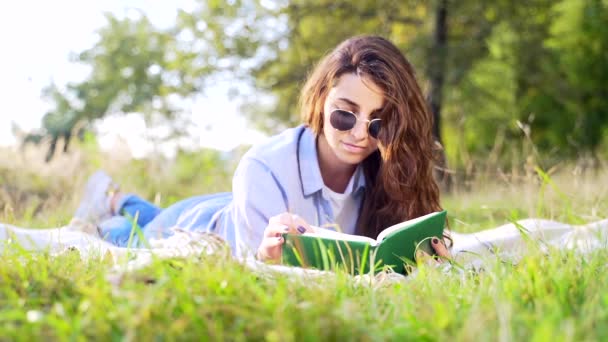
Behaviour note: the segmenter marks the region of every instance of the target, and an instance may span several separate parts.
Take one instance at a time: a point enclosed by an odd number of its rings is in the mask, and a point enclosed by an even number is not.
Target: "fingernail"
[[[432,238],[431,242],[433,245],[437,245],[439,242],[439,238],[438,240],[435,236],[434,238]]]
[[[298,232],[300,232],[302,234],[306,232],[306,228],[302,226],[298,226],[297,228]]]

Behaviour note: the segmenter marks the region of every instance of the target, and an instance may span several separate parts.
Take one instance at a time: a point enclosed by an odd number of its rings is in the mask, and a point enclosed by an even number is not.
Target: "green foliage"
[[[607,84],[608,80],[608,29],[605,24],[608,20],[608,5],[605,1],[594,0],[583,2],[563,2],[555,8],[559,16],[552,28],[552,38],[547,43],[556,53],[558,70],[562,70],[560,88],[555,90],[557,94],[562,110],[574,118],[573,123],[564,133],[569,133],[574,148],[578,148],[595,152],[600,145],[608,120],[608,109],[605,102],[608,94]]]
[[[196,63],[196,56],[183,46],[188,42],[180,41],[174,29],[163,30],[154,26],[145,15],[134,18],[128,17],[121,19],[106,13],[107,24],[98,31],[99,39],[94,46],[73,56],[73,62],[82,64],[90,68],[90,73],[83,81],[70,83],[61,89],[52,83],[42,92],[55,106],[43,118],[43,134],[51,138],[53,143],[47,157],[48,161],[53,155],[58,137],[63,137],[68,145],[73,134],[80,133],[94,121],[115,113],[141,113],[149,123],[168,126],[177,134],[182,134],[190,120],[183,114],[186,97],[194,96],[201,91],[205,75],[212,72],[211,65]]]
[[[605,107],[601,84],[605,84],[602,42],[607,38],[603,26],[605,3],[598,1],[590,2],[537,0],[524,4],[502,1],[492,3],[468,1],[450,2],[448,8],[448,46],[443,107],[446,118],[443,125],[447,135],[445,140],[452,166],[466,165],[468,156],[484,156],[493,151],[503,159],[513,151],[505,147],[505,142],[530,140],[548,158],[558,159],[573,156],[582,151],[596,151],[601,142],[601,134],[608,121],[602,114]],[[424,84],[433,71],[432,58],[437,52],[432,49],[431,36],[435,2],[351,2],[285,1],[267,2],[251,0],[222,4],[203,4],[191,17],[182,12],[182,17],[197,37],[212,37],[217,59],[246,80],[250,79],[257,90],[272,95],[274,101],[261,103],[257,93],[244,109],[258,126],[268,131],[275,132],[298,122],[297,100],[301,86],[311,68],[321,57],[342,40],[356,34],[381,34],[394,41],[417,67],[421,80]],[[203,20],[207,25],[196,25]]]
[[[598,51],[605,45],[608,38],[605,28],[607,6],[605,2],[595,1],[586,2],[563,0],[558,3],[540,0],[521,6],[514,3],[503,8],[486,43],[489,54],[475,62],[474,66],[446,97],[447,134],[446,143],[453,165],[466,165],[472,155],[486,156],[491,153],[500,155],[499,160],[514,161],[509,157],[515,145],[515,150],[521,150],[523,144],[532,143],[539,153],[535,157],[554,161],[575,157],[580,153],[590,153],[597,156],[608,121],[605,111],[605,85],[608,80],[606,76],[606,54]]]
[[[139,112],[149,116],[155,114],[162,114],[168,117],[175,115],[178,110],[171,102],[172,97],[191,95],[200,90],[201,81],[196,78],[205,70],[194,67],[191,56],[182,54],[177,38],[171,30],[156,29],[144,15],[134,19],[127,18],[121,19],[106,14],[108,24],[99,31],[100,40],[93,47],[80,53],[75,61],[91,67],[91,73],[87,79],[70,87],[81,102],[79,108],[82,117],[89,119],[100,118],[112,112]]]
[[[471,157],[484,157],[491,152],[503,159],[513,152],[505,142],[529,140],[548,159],[574,158],[578,153],[601,154],[608,122],[606,85],[608,81],[607,55],[608,33],[606,26],[608,7],[605,1],[535,0],[524,3],[508,1],[483,2],[469,1],[447,2],[447,49],[439,51],[433,40],[434,21],[440,1],[373,1],[241,0],[237,1],[199,1],[191,12],[179,11],[174,27],[163,29],[155,28],[145,16],[121,19],[107,15],[107,25],[99,31],[99,40],[93,47],[76,55],[74,60],[89,67],[92,73],[84,80],[61,88],[51,85],[46,93],[56,107],[45,118],[45,127],[51,136],[73,131],[78,121],[86,123],[113,113],[140,112],[156,124],[171,125],[179,135],[189,120],[182,112],[187,100],[211,85],[218,77],[238,80],[231,92],[231,96],[241,96],[245,104],[242,109],[255,125],[269,132],[277,132],[298,122],[297,100],[301,86],[313,65],[340,41],[357,34],[379,34],[391,39],[413,63],[423,84],[434,78],[438,68],[436,55],[446,53],[442,111],[442,122],[450,165],[465,166]],[[249,85],[254,89],[241,91]]]
[[[200,1],[200,8],[190,15],[182,13],[182,22],[199,37],[213,37],[212,44],[220,65],[229,65],[228,69],[244,80],[252,83],[258,92],[246,101],[243,110],[259,128],[271,132],[277,132],[287,126],[295,125],[299,120],[297,104],[301,86],[314,64],[341,41],[356,34],[379,34],[392,38],[403,48],[416,36],[402,36],[401,32],[413,32],[417,28],[423,28],[424,18],[429,9],[425,2],[411,1],[406,6],[393,1],[358,2],[346,1],[269,1],[249,0],[219,5]],[[259,92],[272,95],[272,104],[260,103]],[[202,20],[206,25],[197,25]]]

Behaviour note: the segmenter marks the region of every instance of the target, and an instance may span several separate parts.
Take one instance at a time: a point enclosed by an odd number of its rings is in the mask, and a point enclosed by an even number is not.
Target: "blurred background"
[[[605,168],[608,150],[608,0],[455,1],[443,0],[357,1],[254,0],[210,1],[83,1],[59,0],[51,2],[27,1],[0,4],[0,37],[4,47],[0,60],[2,104],[0,118],[0,221],[45,225],[64,222],[78,202],[78,192],[85,179],[96,167],[108,170],[125,187],[165,205],[188,195],[230,190],[231,173],[247,146],[299,122],[297,103],[300,88],[313,64],[345,38],[358,34],[379,34],[395,42],[414,66],[436,119],[435,135],[445,148],[441,178],[446,196],[487,188],[488,184],[510,187],[524,183],[532,186],[530,202],[513,200],[504,207],[521,205],[522,215],[551,215],[534,203],[550,176],[587,180],[589,184],[606,184]],[[594,203],[604,203],[605,189],[588,198]],[[572,183],[573,192],[583,188]]]

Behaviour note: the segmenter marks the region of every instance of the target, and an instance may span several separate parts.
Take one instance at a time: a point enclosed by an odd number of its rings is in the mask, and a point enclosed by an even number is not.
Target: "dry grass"
[[[85,144],[74,146],[69,154],[59,154],[49,163],[44,162],[45,147],[30,146],[24,150],[0,147],[0,222],[20,224],[25,226],[48,227],[61,225],[67,222],[78,205],[83,187],[87,179],[95,170],[102,169],[109,173],[120,184],[123,191],[136,193],[161,205],[168,205],[178,200],[192,195],[222,191],[230,191],[230,181],[237,156],[223,156],[216,152],[206,150],[194,153],[180,155],[177,160],[168,160],[161,158],[146,160],[135,160],[125,157],[124,153],[102,153],[96,148]]]

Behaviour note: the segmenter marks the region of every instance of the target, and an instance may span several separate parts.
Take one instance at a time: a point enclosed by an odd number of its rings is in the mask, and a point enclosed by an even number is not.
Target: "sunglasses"
[[[370,135],[372,138],[377,139],[381,128],[381,119],[377,118],[372,120],[360,119],[353,113],[349,111],[337,109],[332,111],[330,115],[330,122],[332,126],[336,129],[340,131],[346,131],[350,130],[355,127],[357,121],[362,121],[367,122],[369,136]]]

